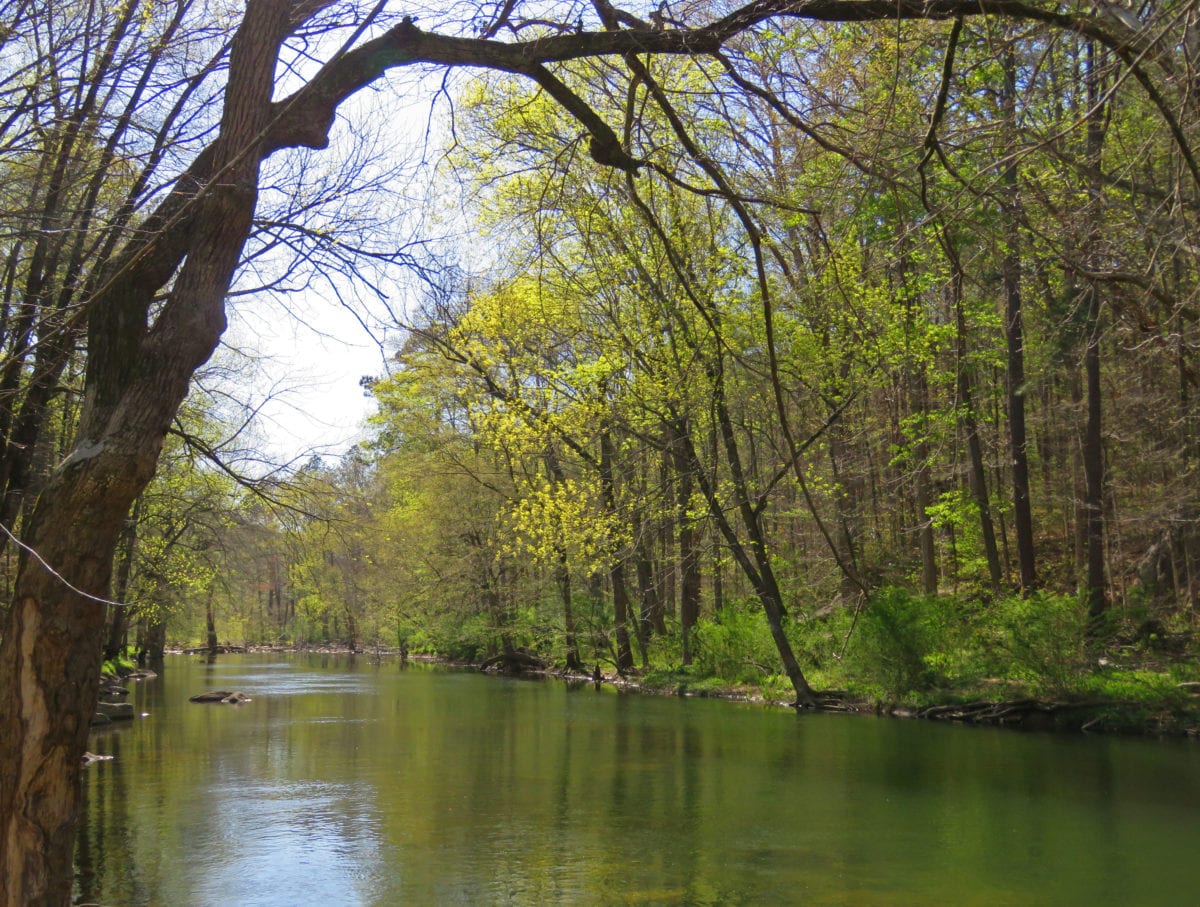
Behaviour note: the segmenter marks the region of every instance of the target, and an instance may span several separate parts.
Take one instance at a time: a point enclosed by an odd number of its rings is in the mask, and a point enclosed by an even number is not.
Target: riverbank
[[[1039,697],[1015,683],[993,683],[974,690],[947,689],[926,695],[919,700],[887,699],[860,692],[837,690],[821,692],[821,711],[1048,732],[1200,739],[1200,682],[1171,683],[1167,674],[1160,674],[1158,685],[1144,682],[1144,687],[1166,691],[1167,695],[1132,698]],[[494,659],[475,662],[455,660],[428,653],[409,653],[390,647],[352,648],[334,645],[252,645],[219,647],[217,654],[311,654],[412,660],[516,676],[544,676],[576,683],[598,683],[629,692],[690,698],[708,698],[782,708],[796,708],[778,684],[772,687],[733,682],[714,676],[704,676],[678,668],[619,674],[610,670],[589,673],[571,672],[530,655],[516,662]],[[207,648],[168,648],[168,654],[205,655]]]
[[[1008,698],[975,698],[955,690],[920,701],[884,701],[846,691],[820,691],[820,711],[1032,731],[1080,734],[1103,734],[1200,740],[1200,683],[1178,683],[1176,696],[1169,699],[1041,699],[1027,695]],[[641,675],[634,673],[624,676],[609,672],[589,675],[552,668],[497,673],[539,674],[573,682],[609,685],[624,691],[655,695],[714,699],[782,708],[797,709],[794,701],[773,696],[756,685],[730,683],[714,677],[698,677],[682,669],[649,671]]]
[[[1041,699],[1029,696],[1009,698],[975,698],[948,690],[943,697],[931,697],[922,702],[878,701],[865,695],[842,691],[821,692],[821,711],[876,715],[894,718],[1050,732],[1185,738],[1200,741],[1200,684],[1179,684],[1180,695],[1170,700],[1068,699]],[[795,702],[766,696],[761,688],[742,684],[727,684],[716,678],[697,678],[681,671],[668,672],[656,671],[641,679],[629,677],[606,677],[602,680],[626,690],[649,694],[718,699],[796,709]],[[547,672],[586,681],[587,676]]]

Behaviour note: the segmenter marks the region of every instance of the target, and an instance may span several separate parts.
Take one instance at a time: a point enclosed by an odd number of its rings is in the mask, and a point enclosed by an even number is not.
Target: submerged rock
[[[107,678],[102,678],[99,693],[101,700],[114,702],[123,700],[130,693],[129,689]]]
[[[93,726],[107,724],[113,721],[132,720],[135,716],[133,704],[125,701],[130,689],[120,685],[115,677],[105,676],[101,678],[98,700],[91,723]]]

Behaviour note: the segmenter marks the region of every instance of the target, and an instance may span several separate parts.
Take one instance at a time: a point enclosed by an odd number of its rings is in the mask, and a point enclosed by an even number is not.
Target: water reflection
[[[670,904],[1190,903],[1200,883],[1194,854],[1200,846],[1200,750],[1138,741],[1049,737],[834,716],[807,716],[724,703],[650,698],[550,683],[523,683],[368,659],[223,657],[211,665],[185,659],[169,660],[164,678],[135,690],[136,708],[151,717],[93,740],[92,750],[118,756],[86,771],[87,817],[79,835],[77,896],[100,903],[189,905],[639,903]],[[189,705],[187,695],[211,688],[245,690],[254,701],[238,707]]]
[[[214,873],[208,860],[197,859],[190,868],[188,887],[196,903],[233,904],[256,902],[282,903],[281,898],[290,897],[293,903],[377,903],[380,870],[379,823],[374,806],[375,794],[369,785],[304,781],[251,784],[236,779],[210,789],[214,807],[199,835],[211,850],[209,855],[220,863],[220,871]],[[254,880],[254,893],[247,891],[246,880]]]

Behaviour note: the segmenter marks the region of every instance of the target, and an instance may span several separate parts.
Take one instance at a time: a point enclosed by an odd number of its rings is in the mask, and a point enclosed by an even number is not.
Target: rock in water
[[[102,702],[97,702],[96,709],[97,713],[103,715],[111,720],[132,720],[135,716],[133,704],[124,702]]]
[[[226,691],[216,690],[194,695],[188,699],[190,702],[201,703],[210,703],[239,704],[251,701],[250,697],[240,691]]]

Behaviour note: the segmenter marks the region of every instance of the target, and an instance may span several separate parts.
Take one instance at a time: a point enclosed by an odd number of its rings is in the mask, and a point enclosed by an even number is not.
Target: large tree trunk
[[[228,89],[219,136],[210,152],[220,178],[191,200],[192,219],[182,268],[167,241],[119,264],[102,295],[92,302],[84,405],[75,448],[50,479],[40,497],[24,540],[38,555],[23,554],[0,650],[0,851],[0,905],[65,905],[69,900],[81,761],[96,697],[105,624],[104,606],[93,598],[107,595],[114,554],[130,505],[153,476],[165,434],[186,393],[192,373],[212,354],[225,327],[223,304],[252,222],[278,48],[288,29],[288,3],[251,2],[231,51]],[[171,293],[151,325],[150,314],[155,296],[174,275]]]
[[[126,601],[137,542],[137,526],[142,497],[139,495],[133,506],[132,514],[125,522],[122,532],[120,558],[113,590],[113,598],[118,604],[110,606],[112,613],[110,617],[107,638],[102,655],[104,661],[116,660],[124,651],[131,615],[135,609]]]
[[[97,694],[106,606],[71,590],[33,558],[24,553],[0,651],[0,692],[6,708],[0,716],[0,812],[3,823],[0,844],[0,902],[7,904],[64,904],[69,896],[80,765]],[[153,470],[153,454],[131,464],[115,450],[61,468],[42,498],[25,541],[77,589],[107,591],[114,549],[128,505]]]

